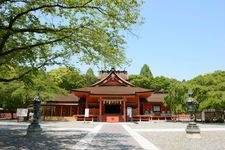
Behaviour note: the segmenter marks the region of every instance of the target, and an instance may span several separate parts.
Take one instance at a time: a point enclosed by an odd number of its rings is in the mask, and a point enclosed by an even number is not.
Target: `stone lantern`
[[[40,135],[42,130],[40,125],[39,122],[40,113],[41,99],[39,93],[39,91],[37,91],[37,94],[34,99],[33,108],[33,113],[34,113],[32,122],[31,123],[28,127],[27,130],[27,135],[30,136]]]
[[[187,100],[186,101],[187,109],[190,115],[190,119],[189,123],[186,128],[186,136],[189,138],[198,138],[202,137],[200,135],[200,130],[198,126],[194,120],[194,115],[196,107],[196,101],[192,96],[192,92],[193,94],[192,90],[189,90],[188,93],[189,96]]]

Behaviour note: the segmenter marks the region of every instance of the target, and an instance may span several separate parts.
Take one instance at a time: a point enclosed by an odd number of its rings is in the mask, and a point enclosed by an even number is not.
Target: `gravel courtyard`
[[[159,122],[155,121],[157,122],[147,123],[141,123],[137,125],[133,124],[129,126],[136,131],[141,135],[151,142],[161,150],[225,150],[225,124],[198,124],[200,128],[201,132],[201,138],[199,139],[192,139],[186,138],[186,134],[184,130],[187,125],[187,123],[174,122]]]
[[[28,122],[17,122],[13,120],[8,121],[4,120],[0,120],[0,150],[32,150],[41,149],[45,150],[52,149],[107,149],[128,149],[126,150],[135,149],[153,149],[147,145],[149,144],[155,146],[155,149],[166,150],[225,150],[225,124],[199,124],[201,131],[201,139],[186,139],[185,128],[188,123],[159,121],[130,123],[117,123],[79,122],[72,121],[70,122],[41,122],[41,124],[43,131],[41,135],[37,137],[26,137],[26,129],[29,124]],[[131,134],[133,133],[138,136],[138,138]],[[125,130],[126,126],[130,131]],[[142,141],[138,140],[140,136]],[[143,141],[147,141],[147,143],[143,143]]]

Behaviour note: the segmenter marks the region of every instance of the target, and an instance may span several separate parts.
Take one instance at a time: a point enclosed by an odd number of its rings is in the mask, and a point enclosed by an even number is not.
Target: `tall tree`
[[[168,91],[169,88],[171,84],[174,84],[179,82],[175,79],[165,78],[167,77],[162,76],[158,76],[153,79],[152,80],[150,87],[151,89],[157,92],[158,91],[159,91],[163,90],[164,92]]]
[[[86,86],[89,86],[95,83],[95,81],[96,83],[98,79],[94,74],[93,70],[90,68],[89,68],[86,73],[85,76]]]
[[[149,89],[151,88],[151,84],[152,80],[149,78],[145,76],[137,75],[130,75],[129,78],[129,82],[135,85],[136,86]]]
[[[141,69],[140,74],[141,75],[149,78],[153,78],[152,72],[151,71],[148,65],[146,64],[145,63]]]
[[[186,85],[183,83],[175,83],[171,84],[169,89],[168,92],[167,96],[164,99],[164,104],[169,107],[171,108],[172,112],[176,114],[185,112],[186,110],[186,106],[185,101],[187,98],[187,89],[188,89]]]
[[[80,74],[80,71],[74,68],[70,67],[71,68],[62,67],[57,69],[52,70],[48,73],[49,75],[59,87],[64,89],[68,91],[75,88],[79,88],[84,86],[85,84],[85,78],[84,76]]]
[[[37,89],[39,89],[41,96],[42,101],[44,101],[53,98],[57,95],[67,93],[63,89],[59,88],[47,74],[43,71],[37,71],[39,72],[35,74],[31,74],[29,75],[34,77],[28,79],[32,79],[26,82],[20,81],[14,81],[6,83],[1,83],[0,81],[0,105],[6,110],[10,111],[11,113],[15,112],[17,108],[25,108],[32,104],[33,100],[33,99],[36,94]]]
[[[198,111],[203,111],[201,110],[212,108],[222,112],[220,113],[224,116],[225,102],[225,72],[223,71],[215,71],[214,73],[210,73],[205,75],[201,75],[196,77],[191,80],[185,82],[173,84],[172,83],[168,91],[168,94],[165,99],[164,102],[166,105],[171,107],[173,111],[177,113],[182,112],[185,110],[184,104],[187,96],[187,90],[192,88],[193,92],[193,96],[197,102],[197,107],[196,107]]]
[[[225,71],[215,71],[215,72],[204,75],[201,75],[196,77],[188,82],[193,88],[195,92],[194,91],[195,96],[199,103],[199,110],[201,110],[209,108],[213,108],[224,111],[225,107]]]
[[[125,40],[124,31],[132,32],[132,26],[136,24],[137,25],[142,23],[142,19],[139,18],[140,14],[140,7],[144,2],[141,0],[128,0],[124,1],[116,0],[53,0],[44,0],[34,1],[22,0],[18,1],[2,0],[0,2],[0,81],[7,82],[20,79],[26,74],[43,67],[54,64],[68,64],[71,56],[77,56],[81,62],[98,64],[99,62],[111,66],[116,66],[124,62],[125,56],[124,48]],[[8,74],[15,70],[14,67],[22,66],[27,69],[20,70],[13,76],[5,76],[1,74]]]

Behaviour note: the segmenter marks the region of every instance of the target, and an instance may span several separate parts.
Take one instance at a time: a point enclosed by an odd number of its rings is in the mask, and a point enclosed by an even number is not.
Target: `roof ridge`
[[[93,84],[90,86],[92,87],[96,86],[102,83],[107,79],[113,74],[118,78],[120,79],[118,80],[120,80],[127,85],[132,86],[130,87],[135,87],[135,86],[121,77],[117,74],[115,69],[111,69],[111,71],[107,76]]]

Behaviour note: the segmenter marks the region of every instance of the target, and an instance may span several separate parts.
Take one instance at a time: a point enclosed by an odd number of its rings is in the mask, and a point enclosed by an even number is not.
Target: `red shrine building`
[[[163,104],[163,99],[166,94],[160,93],[155,93],[151,90],[138,87],[136,87],[132,84],[128,82],[128,76],[127,71],[116,71],[114,68],[109,71],[100,71],[99,77],[99,81],[89,87],[80,88],[71,90],[70,94],[66,96],[59,96],[56,100],[52,101],[48,101],[44,104],[42,104],[42,117],[44,120],[61,118],[73,120],[88,121],[115,122],[138,121],[162,120],[171,119],[170,109],[165,107]]]

